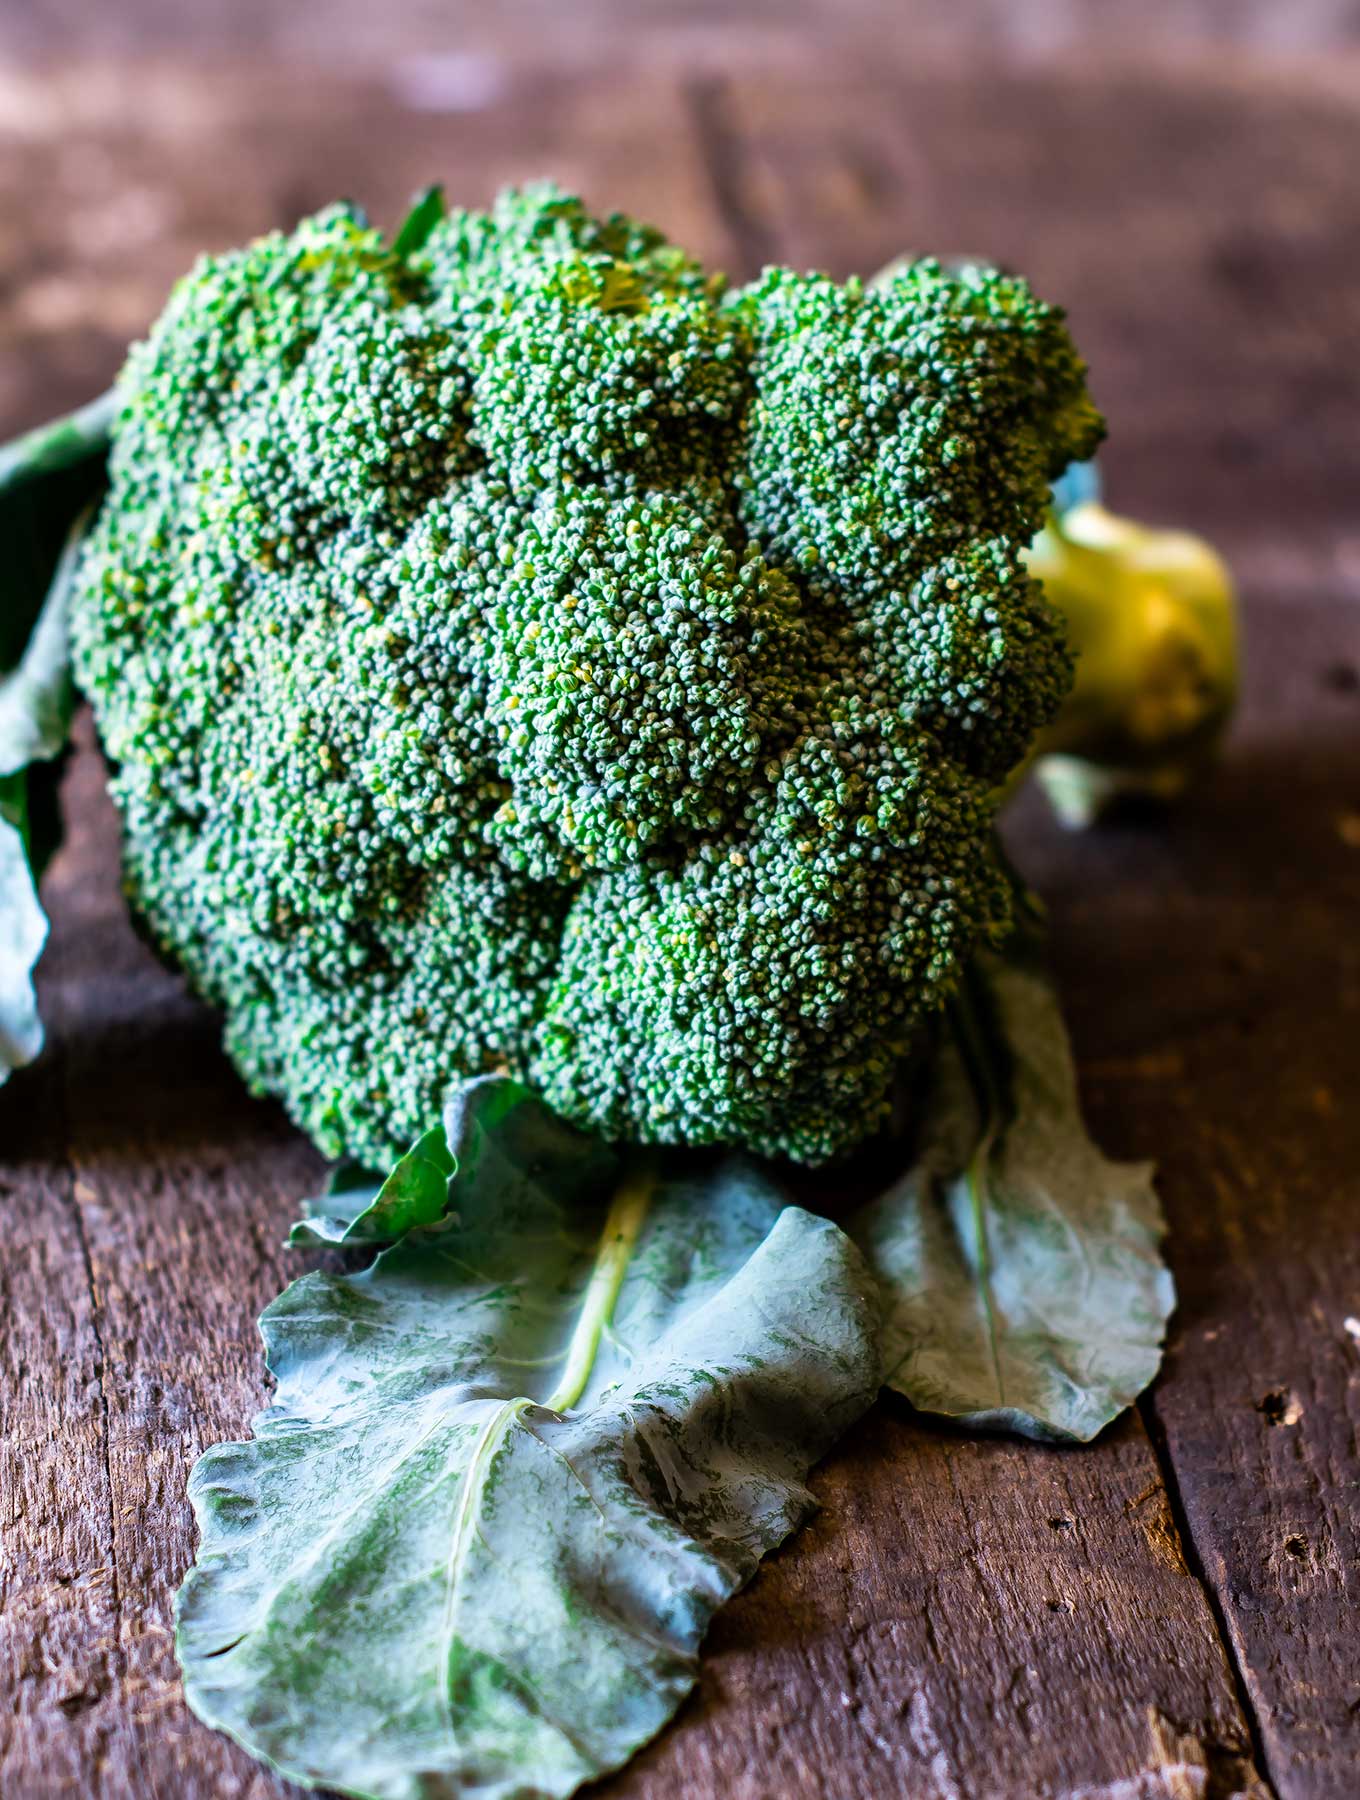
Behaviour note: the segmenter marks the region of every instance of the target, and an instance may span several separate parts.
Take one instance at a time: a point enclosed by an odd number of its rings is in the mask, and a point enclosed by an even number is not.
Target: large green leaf
[[[694,1681],[698,1645],[713,1612],[812,1508],[804,1474],[873,1396],[878,1368],[863,1259],[836,1226],[792,1206],[750,1162],[685,1158],[619,1167],[611,1152],[563,1126],[517,1084],[493,1077],[470,1085],[446,1122],[455,1164],[441,1215],[406,1235],[361,1275],[311,1273],[292,1285],[261,1319],[278,1393],[247,1444],[220,1445],[203,1456],[191,1481],[202,1544],[179,1601],[179,1648],[190,1705],[296,1780],[391,1800],[475,1792],[485,1800],[562,1795],[623,1762],[669,1718]]]
[[[849,1224],[884,1289],[884,1381],[920,1409],[982,1428],[1008,1429],[1046,1440],[1089,1440],[1131,1403],[1155,1375],[1175,1289],[1157,1249],[1164,1227],[1149,1165],[1112,1162],[1093,1145],[1082,1122],[1070,1046],[1034,924],[1025,921],[1003,951],[979,956],[945,1023],[927,1083],[915,1163]]]

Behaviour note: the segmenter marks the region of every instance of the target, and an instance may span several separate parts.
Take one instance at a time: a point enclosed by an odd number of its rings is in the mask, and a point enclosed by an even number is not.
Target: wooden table
[[[1230,1795],[1346,1800],[1360,1793],[1360,1460],[1360,410],[1360,79],[1353,56],[1202,51],[1138,62],[1101,54],[962,56],[954,40],[855,25],[803,37],[688,4],[650,33],[515,38],[495,32],[356,64],[284,62],[252,40],[72,58],[12,13],[7,30],[37,58],[0,66],[0,436],[97,391],[196,248],[229,243],[348,191],[385,221],[432,175],[475,203],[502,181],[552,172],[601,203],[639,210],[738,275],[771,258],[869,270],[905,247],[980,253],[1022,266],[1069,309],[1114,431],[1104,465],[1117,507],[1209,531],[1232,557],[1247,603],[1247,700],[1224,767],[1174,818],[1064,838],[1028,799],[1012,822],[1015,849],[1048,898],[1090,1117],[1111,1152],[1159,1159],[1180,1297],[1163,1378],[1139,1410],[1082,1452],[971,1438],[881,1405],[818,1473],[823,1512],[714,1626],[700,1691],[673,1728],[607,1791],[634,1800],[1025,1800],[1224,1800]],[[193,1550],[184,1478],[202,1447],[242,1430],[264,1394],[255,1314],[304,1264],[279,1239],[319,1162],[273,1107],[247,1100],[217,1047],[217,1025],[138,944],[119,901],[115,822],[87,730],[69,776],[70,840],[46,883],[55,928],[41,983],[52,1039],[43,1061],[0,1093],[0,1398],[3,1405],[0,1786],[3,1795],[265,1800],[285,1789],[184,1710],[170,1641],[170,1599]]]

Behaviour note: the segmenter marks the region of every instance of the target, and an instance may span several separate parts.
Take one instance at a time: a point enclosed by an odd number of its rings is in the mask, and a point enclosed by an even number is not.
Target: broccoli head
[[[858,1143],[885,1120],[896,1073],[973,947],[1005,930],[1010,889],[992,848],[998,786],[1060,704],[1072,674],[1062,633],[1023,561],[1055,475],[1102,432],[1061,314],[1008,274],[917,261],[874,289],[777,268],[734,290],[650,228],[542,187],[503,195],[488,214],[455,211],[391,245],[344,205],[194,269],[124,371],[105,502],[85,558],[75,628],[77,665],[116,771],[129,894],[156,942],[225,1013],[227,1048],[254,1086],[278,1095],[323,1149],[384,1166],[429,1122],[454,1077],[506,1066],[566,1117],[620,1139],[734,1144],[815,1163]]]

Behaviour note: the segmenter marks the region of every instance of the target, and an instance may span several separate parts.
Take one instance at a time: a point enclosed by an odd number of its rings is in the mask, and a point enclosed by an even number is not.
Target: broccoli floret
[[[503,195],[489,214],[453,212],[400,253],[344,206],[193,270],[125,369],[106,500],[85,560],[75,628],[78,674],[94,703],[125,821],[127,889],[157,942],[226,1013],[226,1046],[255,1087],[278,1095],[324,1150],[386,1166],[434,1115],[451,1079],[500,1066],[531,1082],[566,1117],[620,1139],[742,1145],[815,1163],[855,1145],[886,1119],[894,1077],[974,946],[1006,929],[1010,891],[991,850],[999,784],[1058,708],[1072,675],[1062,632],[1023,560],[1055,475],[1102,431],[1061,314],[997,271],[912,263],[876,289],[778,269],[735,291],[647,227],[543,187]]]

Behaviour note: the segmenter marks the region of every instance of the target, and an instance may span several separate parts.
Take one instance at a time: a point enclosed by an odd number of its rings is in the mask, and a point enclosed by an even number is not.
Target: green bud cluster
[[[734,291],[652,230],[544,187],[504,194],[489,213],[452,212],[415,248],[398,251],[345,206],[194,269],[124,371],[108,495],[86,555],[75,627],[78,673],[94,704],[125,822],[127,888],[157,942],[225,1012],[227,1048],[255,1087],[278,1095],[323,1148],[385,1166],[432,1118],[453,1078],[504,1065],[574,1121],[626,1140],[742,1145],[815,1163],[857,1144],[885,1120],[895,1075],[974,944],[1005,929],[1009,895],[991,851],[997,785],[1056,711],[1071,677],[1061,632],[1022,560],[1056,473],[1101,434],[1062,315],[1008,275],[917,262],[877,289],[776,269]]]

